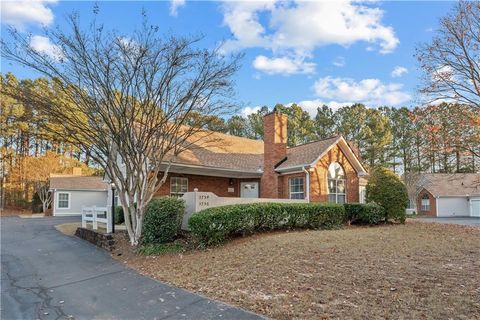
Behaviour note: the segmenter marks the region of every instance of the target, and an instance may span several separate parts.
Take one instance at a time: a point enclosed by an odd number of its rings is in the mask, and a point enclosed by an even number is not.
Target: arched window
[[[329,202],[336,203],[346,203],[346,176],[344,171],[341,165],[336,162],[330,164],[328,171],[328,182]]]
[[[428,195],[428,194],[424,194],[421,199],[421,211],[430,211],[430,199]]]

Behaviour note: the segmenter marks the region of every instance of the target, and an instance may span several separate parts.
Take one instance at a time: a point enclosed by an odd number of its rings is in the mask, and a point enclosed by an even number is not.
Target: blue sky
[[[201,33],[205,35],[204,46],[213,47],[222,41],[226,52],[243,52],[245,56],[242,62],[242,67],[236,76],[238,99],[245,108],[243,112],[247,113],[262,105],[272,106],[278,103],[299,103],[313,115],[317,106],[326,103],[334,107],[355,102],[362,102],[372,107],[387,105],[411,107],[420,103],[415,89],[419,84],[420,72],[414,57],[415,47],[418,43],[429,41],[437,28],[439,18],[448,13],[453,6],[452,2],[377,1],[367,2],[334,1],[302,2],[251,1],[247,2],[190,2],[177,0],[169,1],[130,2],[126,1],[99,1],[100,12],[99,18],[106,25],[128,35],[140,22],[142,9],[146,10],[150,20],[167,33],[184,35]],[[94,2],[40,0],[36,1],[2,1],[2,37],[8,37],[4,29],[11,23],[24,32],[28,32],[35,36],[42,36],[42,27],[65,26],[65,15],[75,10],[80,14],[81,20],[87,22],[92,18]],[[32,72],[2,60],[1,67],[3,73],[12,72],[20,78],[36,77]],[[53,49],[45,38],[38,37],[32,45],[47,52]]]

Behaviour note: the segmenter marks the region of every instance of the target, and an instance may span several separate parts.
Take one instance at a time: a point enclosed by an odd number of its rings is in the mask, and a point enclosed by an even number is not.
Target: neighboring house
[[[480,174],[465,174],[459,173],[457,174],[424,174],[421,180],[422,184],[421,188],[416,198],[416,206],[418,214],[441,217],[464,216],[480,217]]]
[[[212,132],[209,137],[210,144],[200,144],[182,153],[172,163],[166,183],[162,185],[157,194],[159,196],[171,195],[178,196],[194,190],[212,192],[221,197],[304,199],[314,202],[331,202],[338,203],[363,201],[367,173],[356,150],[341,135],[292,147],[287,147],[287,116],[275,110],[264,117],[264,141],[250,139]]]
[[[82,206],[92,206],[107,207],[107,190],[109,185],[103,181],[102,177],[69,175],[70,176],[50,176],[50,189],[53,198],[51,208],[47,215],[60,216],[77,215],[81,215],[82,211]]]

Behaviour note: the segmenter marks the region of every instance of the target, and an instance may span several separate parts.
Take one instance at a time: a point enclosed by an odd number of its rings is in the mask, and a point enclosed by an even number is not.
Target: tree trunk
[[[460,172],[460,153],[458,149],[456,151],[456,171],[457,173]]]

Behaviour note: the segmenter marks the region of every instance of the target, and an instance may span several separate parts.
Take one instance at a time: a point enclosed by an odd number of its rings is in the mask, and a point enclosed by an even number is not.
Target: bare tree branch
[[[417,49],[416,56],[424,73],[422,86],[419,91],[431,102],[438,100],[446,100],[461,103],[466,103],[480,109],[480,1],[459,1],[450,15],[440,20],[440,26],[431,42],[420,45]]]
[[[217,50],[198,49],[202,37],[161,37],[157,27],[151,26],[145,18],[140,29],[127,36],[112,31],[108,32],[94,21],[86,31],[82,30],[78,15],[69,15],[68,20],[70,34],[58,29],[49,30],[46,34],[59,53],[53,56],[34,50],[30,45],[30,38],[13,29],[9,30],[13,41],[9,43],[2,42],[2,56],[37,71],[51,79],[42,92],[33,93],[31,98],[48,114],[61,122],[63,134],[67,133],[69,140],[85,150],[89,149],[89,154],[105,171],[115,185],[125,213],[125,221],[132,245],[138,245],[141,236],[143,219],[146,205],[165,181],[171,161],[179,154],[192,146],[192,139],[205,124],[199,122],[197,126],[185,126],[186,121],[192,112],[204,115],[223,115],[235,109],[232,98],[234,94],[232,76],[238,69],[240,56],[223,57]],[[210,117],[202,117],[207,121]]]

